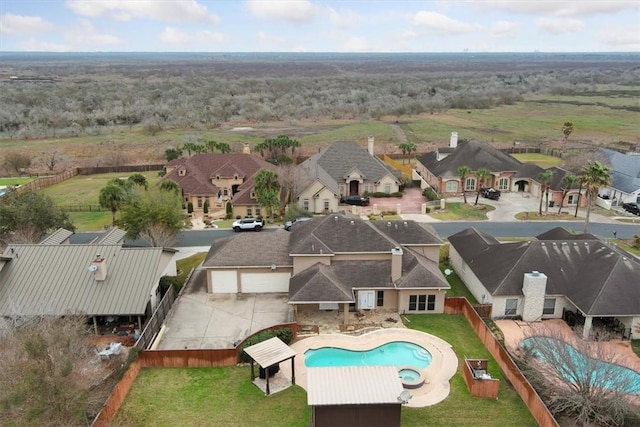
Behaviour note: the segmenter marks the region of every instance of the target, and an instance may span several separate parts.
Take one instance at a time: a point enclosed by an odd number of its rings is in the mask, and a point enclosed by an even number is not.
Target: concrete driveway
[[[287,303],[288,294],[208,294],[206,288],[206,271],[197,269],[183,292],[173,305],[171,314],[165,322],[165,326],[161,332],[154,348],[160,350],[233,348],[235,343],[262,329],[290,321],[290,307]]]

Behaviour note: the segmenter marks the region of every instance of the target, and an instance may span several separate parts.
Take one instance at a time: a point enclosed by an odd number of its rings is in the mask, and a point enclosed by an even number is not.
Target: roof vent
[[[541,246],[545,246],[545,243],[543,242],[541,242]]]
[[[555,246],[556,246],[556,242],[552,242],[552,245]]]
[[[404,221],[403,223],[406,227],[408,225],[407,221]]]
[[[354,225],[352,224],[354,224],[356,223],[352,220],[351,219],[350,224]]]
[[[391,222],[388,222],[387,225],[390,226],[391,226]]]
[[[577,242],[575,242],[574,241],[573,246],[577,246]]]
[[[540,275],[538,271],[532,271],[531,276],[536,277],[538,277]]]

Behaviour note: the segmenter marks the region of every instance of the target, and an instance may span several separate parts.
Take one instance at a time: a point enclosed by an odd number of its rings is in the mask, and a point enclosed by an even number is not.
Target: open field
[[[33,180],[33,178],[27,177],[21,178],[23,177],[18,177],[20,178],[0,178],[0,186],[10,186],[23,185]]]
[[[561,158],[546,155],[533,153],[523,153],[521,154],[512,154],[513,157],[520,161],[524,163],[533,163],[544,169],[555,166],[561,166],[563,162]]]
[[[267,397],[250,383],[249,366],[235,366],[222,368],[161,369],[142,369],[115,420],[114,426],[188,425],[241,426],[257,425],[266,426],[309,426],[310,410],[306,404],[306,394],[303,389],[296,386]],[[451,394],[442,402],[429,408],[402,408],[402,425],[406,427],[416,426],[503,426],[507,425],[532,426],[536,424],[526,407],[514,390],[508,386],[496,364],[462,315],[408,315],[408,327],[436,335],[451,343],[461,364],[465,356],[489,359],[489,371],[492,376],[501,380],[500,391],[498,400],[477,399],[470,396],[460,372],[453,377],[451,383]]]

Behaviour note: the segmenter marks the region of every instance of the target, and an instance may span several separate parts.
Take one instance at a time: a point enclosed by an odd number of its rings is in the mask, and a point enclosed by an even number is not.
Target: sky
[[[582,0],[574,1],[524,0],[409,1],[363,0],[323,1],[303,0],[0,0],[0,51],[115,52],[439,52],[640,52],[640,0]]]

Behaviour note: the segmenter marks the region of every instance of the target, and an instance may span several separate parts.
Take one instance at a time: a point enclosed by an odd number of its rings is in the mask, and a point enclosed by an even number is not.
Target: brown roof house
[[[191,157],[172,160],[166,165],[167,173],[162,180],[170,179],[178,183],[182,191],[185,203],[192,202],[195,211],[202,211],[205,201],[209,206],[209,211],[213,217],[221,217],[225,215],[226,203],[231,201],[233,208],[233,216],[249,217],[262,215],[261,208],[255,197],[253,176],[262,169],[276,171],[276,166],[248,153],[230,153],[228,154],[198,154]]]
[[[350,195],[360,195],[377,192],[391,193],[398,192],[400,183],[399,178],[400,172],[394,169],[375,156],[374,149],[374,138],[369,136],[368,150],[354,142],[336,142],[308,159],[299,165],[302,179],[298,184],[300,191],[295,202],[301,208],[314,213],[326,213],[337,212],[340,197]]]
[[[159,281],[164,271],[176,271],[173,256],[176,250],[159,248],[135,248],[123,247],[121,240],[122,230],[112,229],[99,238],[100,242],[85,244],[68,244],[68,234],[58,230],[39,244],[13,244],[8,246],[0,257],[0,316],[30,316],[43,315],[60,316],[70,313],[84,314],[92,318],[97,332],[97,324],[108,317],[125,316],[137,321],[141,328],[144,316],[149,316],[160,301]],[[110,243],[114,239],[120,243]]]
[[[246,233],[215,241],[203,265],[207,272],[208,291],[212,293],[255,293],[288,292],[290,304],[298,311],[343,310],[345,317],[350,310],[369,310],[384,309],[407,313],[443,313],[445,292],[450,287],[438,267],[439,250],[443,243],[431,226],[410,221],[364,221],[356,217],[333,214],[298,224],[289,233],[281,229],[271,233]]]
[[[573,234],[561,228],[551,230],[530,241],[501,243],[493,237],[474,228],[469,228],[449,237],[451,264],[478,301],[492,304],[492,318],[521,316],[524,321],[537,321],[542,319],[571,317],[584,324],[583,335],[589,338],[593,325],[615,325],[622,338],[640,339],[640,262],[635,257],[589,234]]]

